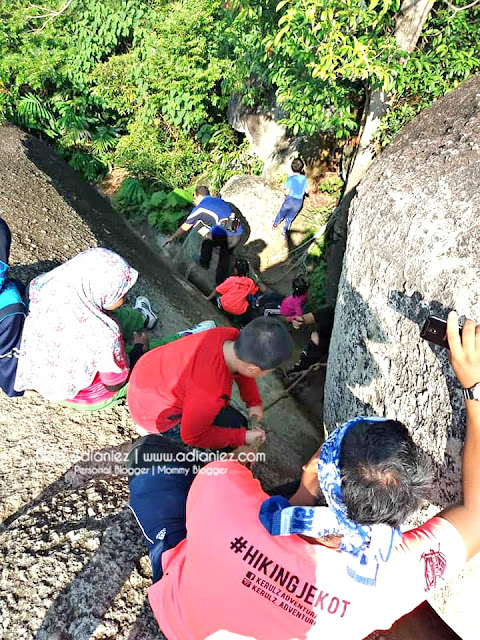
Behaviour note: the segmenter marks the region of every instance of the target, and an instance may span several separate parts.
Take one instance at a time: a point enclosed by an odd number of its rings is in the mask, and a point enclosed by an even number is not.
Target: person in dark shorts
[[[201,222],[207,233],[202,243],[199,264],[204,270],[209,268],[214,246],[219,248],[219,258],[216,273],[216,284],[223,282],[227,277],[229,272],[231,251],[239,244],[243,233],[243,229],[240,223],[236,218],[229,204],[219,197],[212,197],[206,186],[198,186],[195,192],[194,201],[195,206],[176,232],[166,240],[164,247],[178,238],[188,233],[196,223]]]
[[[189,489],[199,465],[179,459],[187,450],[165,436],[151,434],[136,441],[127,458],[127,469],[129,476],[130,502],[129,506],[139,525],[146,542],[152,567],[153,582],[158,581],[162,576],[161,556],[165,551],[174,547],[186,537],[186,500]]]
[[[311,335],[308,343],[301,352],[298,362],[286,372],[288,376],[300,373],[316,363],[326,363],[328,357],[328,353],[334,318],[334,309],[327,305],[323,305],[313,312],[308,313],[293,318],[292,323],[294,327],[298,329],[307,324],[309,325],[314,324],[315,328]]]

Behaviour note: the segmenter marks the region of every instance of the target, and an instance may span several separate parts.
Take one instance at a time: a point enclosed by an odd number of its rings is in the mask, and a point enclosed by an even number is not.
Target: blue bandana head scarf
[[[364,584],[374,586],[376,582],[379,566],[390,559],[392,551],[401,540],[401,533],[398,528],[394,529],[387,524],[361,525],[349,519],[343,499],[341,484],[340,461],[341,444],[345,435],[351,427],[360,422],[384,422],[386,418],[370,417],[360,417],[351,420],[338,427],[322,445],[318,467],[319,484],[329,507],[311,507],[293,506],[283,497],[275,496],[264,501],[261,507],[259,517],[264,527],[273,535],[282,535],[302,534],[318,538],[330,535],[342,535],[340,549],[351,556],[347,569],[349,576]]]

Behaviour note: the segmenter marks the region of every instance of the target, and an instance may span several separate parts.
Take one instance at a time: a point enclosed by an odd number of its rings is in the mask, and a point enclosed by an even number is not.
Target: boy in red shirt
[[[238,317],[246,324],[250,319],[250,310],[249,297],[259,292],[266,292],[266,287],[259,283],[258,285],[247,275],[249,271],[249,264],[247,260],[243,258],[237,258],[234,267],[234,274],[226,279],[211,292],[207,299],[212,300],[216,297],[218,306],[227,313]]]
[[[242,414],[230,405],[232,384],[234,379],[240,389],[240,394],[248,409],[249,419],[263,420],[262,403],[255,380],[271,371],[289,357],[292,349],[292,341],[285,327],[275,319],[259,318],[248,325],[240,333],[239,329],[222,327],[190,335],[150,351],[143,355],[134,368],[130,379],[127,398],[132,418],[139,427],[151,433],[164,433],[168,436],[176,435],[171,430],[179,426],[181,440],[188,445],[206,448],[220,449],[248,444],[258,437],[265,438],[264,429],[258,428],[246,432],[247,420]]]

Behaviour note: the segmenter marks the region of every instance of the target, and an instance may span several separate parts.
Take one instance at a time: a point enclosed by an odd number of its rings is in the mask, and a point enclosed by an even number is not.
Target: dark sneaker
[[[145,329],[153,329],[157,323],[158,319],[157,315],[153,311],[150,303],[148,299],[144,296],[140,296],[136,298],[134,309],[138,311],[144,316],[145,320]]]

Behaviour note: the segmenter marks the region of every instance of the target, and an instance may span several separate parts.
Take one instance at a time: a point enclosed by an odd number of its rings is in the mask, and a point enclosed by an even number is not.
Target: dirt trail
[[[10,399],[0,396],[0,488],[0,637],[4,639],[79,640],[115,638],[119,640],[151,640],[162,638],[144,596],[150,583],[149,563],[135,523],[126,505],[128,492],[125,478],[120,473],[91,475],[74,473],[79,457],[90,457],[89,469],[103,469],[102,453],[116,453],[119,461],[136,435],[125,405],[95,416],[61,408],[40,399]],[[12,127],[0,127],[0,214],[10,225],[13,237],[11,259],[13,275],[25,281],[92,246],[107,246],[124,255],[141,274],[132,296],[147,295],[161,312],[161,333],[170,333],[206,318],[215,319],[219,325],[226,322],[189,284],[174,274],[111,208],[107,202],[43,144]],[[320,439],[320,430],[311,425],[290,399],[277,404],[268,415],[269,443],[266,449],[267,461],[258,471],[263,481],[270,483],[291,479],[306,455],[313,451]],[[272,375],[261,382],[262,395],[267,402],[283,389]]]

